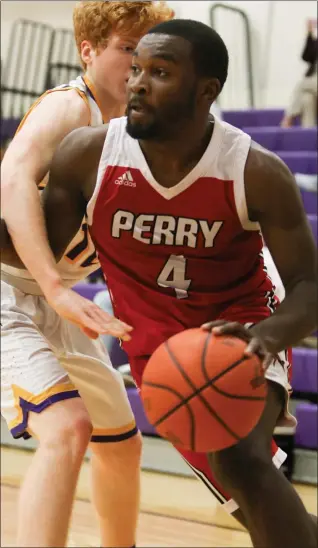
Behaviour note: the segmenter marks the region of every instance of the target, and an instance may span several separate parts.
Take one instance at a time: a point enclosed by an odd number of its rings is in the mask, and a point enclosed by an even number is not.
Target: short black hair
[[[198,76],[216,78],[219,80],[222,89],[227,77],[229,60],[228,51],[224,42],[219,34],[209,26],[197,21],[185,19],[175,19],[160,23],[149,30],[146,34],[163,34],[181,37],[191,43],[193,59]]]

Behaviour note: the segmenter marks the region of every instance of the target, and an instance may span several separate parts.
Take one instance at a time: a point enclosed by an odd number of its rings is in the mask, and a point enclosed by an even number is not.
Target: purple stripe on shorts
[[[23,437],[24,439],[28,439],[31,437],[29,433],[25,431],[26,427],[27,429],[28,415],[30,411],[37,413],[39,413],[54,403],[60,401],[77,397],[80,397],[78,390],[71,390],[73,391],[61,392],[50,396],[42,402],[38,404],[31,403],[21,397],[19,399],[19,404],[22,410],[23,417],[22,418],[22,422],[18,425],[11,429],[12,436],[16,439]]]
[[[121,434],[113,435],[92,435],[91,440],[91,442],[103,443],[112,442],[116,442],[123,441],[132,437],[137,434],[138,430],[137,426],[136,425],[133,429],[127,432]]]

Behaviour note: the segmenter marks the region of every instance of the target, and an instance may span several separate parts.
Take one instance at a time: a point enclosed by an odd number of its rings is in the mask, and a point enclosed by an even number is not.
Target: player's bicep
[[[311,229],[302,202],[299,190],[293,176],[283,162],[273,155],[260,153],[260,157],[256,161],[246,179],[247,200],[250,217],[259,222],[264,240],[269,249],[276,266],[287,292],[298,282],[302,280],[309,280],[314,281],[316,277],[317,251]]]
[[[261,222],[262,233],[273,259],[287,292],[298,282],[302,280],[313,281],[315,280],[316,267],[315,266],[317,259],[315,245],[309,224],[305,217],[295,226],[287,225],[289,226],[276,225],[269,219],[264,218]]]

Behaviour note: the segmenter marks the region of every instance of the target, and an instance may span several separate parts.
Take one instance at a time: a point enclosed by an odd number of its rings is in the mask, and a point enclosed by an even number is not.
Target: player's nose
[[[128,86],[129,90],[132,94],[140,95],[149,94],[150,90],[150,85],[149,80],[145,74],[144,72],[141,72],[137,75],[131,76],[129,80]]]

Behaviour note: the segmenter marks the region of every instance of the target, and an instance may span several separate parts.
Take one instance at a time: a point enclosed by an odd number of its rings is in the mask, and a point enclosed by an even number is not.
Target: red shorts
[[[206,486],[230,514],[239,508],[237,503],[227,494],[214,477],[209,465],[208,460],[206,455],[202,453],[197,453],[190,451],[181,450],[177,448],[178,451],[188,464],[196,475]],[[295,425],[295,420],[288,412],[287,406],[288,402],[288,393],[290,389],[289,381],[290,373],[290,352],[283,351],[279,355],[283,365],[274,364],[270,366],[266,372],[266,377],[270,380],[279,384],[286,390],[286,405],[285,412],[277,423],[280,425]],[[141,387],[142,378],[149,356],[143,356],[135,359],[130,359],[131,372],[138,387]],[[279,448],[273,439],[271,448],[273,464],[279,469],[287,457],[286,453]],[[249,326],[256,322],[249,322]]]

